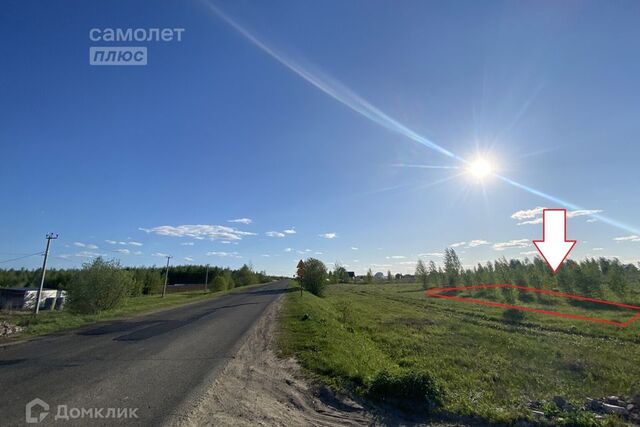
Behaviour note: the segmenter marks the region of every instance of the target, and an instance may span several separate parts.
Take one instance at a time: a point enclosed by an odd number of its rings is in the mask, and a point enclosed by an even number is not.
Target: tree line
[[[596,298],[604,298],[608,296],[627,297],[640,294],[640,270],[637,265],[621,263],[618,259],[597,258],[587,258],[581,261],[566,260],[554,275],[547,264],[540,257],[508,260],[504,257],[492,262],[480,263],[472,268],[463,268],[455,249],[448,248],[445,252],[442,266],[438,266],[432,261],[426,264],[421,260],[416,264],[415,278],[425,289],[432,287],[463,286],[483,284],[506,283],[542,289],[549,289]]]
[[[209,267],[207,285],[210,290],[230,289],[236,287],[266,282],[271,279],[264,271],[256,272],[251,265],[244,265],[236,270],[214,266]],[[160,291],[164,283],[165,267],[149,266],[151,267],[118,267],[130,273],[136,282],[136,290],[131,294],[152,294]],[[0,287],[36,287],[40,284],[42,269],[22,269],[0,269]],[[205,284],[207,266],[203,265],[180,265],[169,267],[168,284]],[[45,288],[67,290],[82,269],[78,268],[68,268],[66,269],[46,269]]]

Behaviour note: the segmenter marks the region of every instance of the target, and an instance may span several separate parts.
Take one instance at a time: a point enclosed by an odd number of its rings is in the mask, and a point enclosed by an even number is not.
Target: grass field
[[[630,396],[640,393],[640,320],[627,328],[531,313],[512,323],[504,317],[505,309],[427,297],[418,284],[376,284],[371,285],[330,285],[324,298],[295,292],[287,295],[281,321],[280,345],[284,354],[295,356],[308,371],[334,387],[367,396],[380,377],[380,372],[391,372],[403,379],[410,373],[426,371],[442,388],[441,413],[477,418],[486,422],[513,422],[517,420],[536,420],[528,406],[533,401],[541,402],[541,410],[557,423],[592,425],[618,423],[612,418],[595,421],[594,414],[578,411],[561,413],[550,403],[554,396],[560,396],[580,408],[586,399],[612,395]],[[634,312],[623,313],[614,307],[577,305],[568,300],[535,298],[517,304],[583,315],[616,319],[630,317]]]
[[[124,306],[119,308],[94,314],[76,314],[67,310],[59,311],[42,311],[36,316],[29,312],[15,311],[11,313],[5,312],[0,312],[0,321],[4,320],[14,325],[26,327],[22,333],[12,335],[6,338],[0,338],[0,343],[58,332],[67,329],[74,328],[97,322],[125,318],[208,299],[215,298],[228,293],[248,288],[240,287],[228,291],[212,292],[196,292],[174,293],[168,294],[163,298],[159,295],[147,295],[129,298]]]

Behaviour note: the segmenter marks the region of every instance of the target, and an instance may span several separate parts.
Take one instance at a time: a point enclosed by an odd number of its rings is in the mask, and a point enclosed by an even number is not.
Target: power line
[[[6,263],[23,259],[38,255],[43,255],[43,252],[37,252],[37,253],[26,255],[19,257],[0,261],[0,265],[2,263]]]

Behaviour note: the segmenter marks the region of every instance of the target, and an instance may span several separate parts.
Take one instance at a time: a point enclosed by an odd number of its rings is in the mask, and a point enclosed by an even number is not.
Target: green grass
[[[4,320],[15,325],[22,326],[26,328],[22,333],[13,335],[7,338],[0,338],[0,343],[59,332],[67,329],[79,327],[98,322],[132,317],[173,307],[218,297],[222,295],[255,286],[253,285],[248,287],[241,287],[226,291],[214,292],[189,292],[168,294],[163,298],[159,295],[152,295],[129,298],[125,305],[116,309],[95,314],[76,314],[67,310],[59,311],[42,311],[36,316],[28,312],[15,311],[10,313],[0,311],[0,321]]]
[[[494,422],[512,422],[519,419],[532,419],[526,404],[531,401],[549,402],[555,396],[561,396],[580,407],[586,398],[640,393],[640,321],[626,328],[530,313],[518,324],[508,323],[503,316],[504,309],[426,297],[419,285],[371,285],[334,285],[328,287],[325,298],[294,292],[287,295],[281,318],[280,348],[285,355],[295,356],[308,371],[330,385],[364,396],[370,395],[370,386],[383,371],[412,373],[427,370],[444,389],[442,412],[463,416],[471,416]],[[565,300],[541,301],[548,310],[585,314],[585,307],[575,307]],[[587,425],[594,421],[591,414],[563,414],[564,421]],[[620,314],[617,309],[597,308],[594,317],[617,318]],[[540,307],[541,302],[536,300],[525,304]],[[548,413],[555,412],[549,404]]]

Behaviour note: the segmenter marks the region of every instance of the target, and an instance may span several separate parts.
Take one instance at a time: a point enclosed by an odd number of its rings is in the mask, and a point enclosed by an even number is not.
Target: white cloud
[[[392,267],[392,265],[390,264],[376,264],[374,263],[370,265],[373,267],[377,267],[379,268],[384,267]]]
[[[319,238],[320,237],[327,239],[333,239],[337,238],[337,234],[332,232],[331,233],[327,233],[319,234]]]
[[[283,231],[286,234],[296,234],[296,230],[292,227],[292,228],[287,229]]]
[[[184,242],[179,245],[186,246],[194,246],[194,242]]]
[[[546,208],[542,207],[537,207],[532,209],[526,210],[521,210],[514,213],[511,216],[512,219],[521,220],[530,219],[535,218],[542,215],[543,211]]]
[[[268,254],[262,254],[261,257],[267,257],[267,258],[271,256]]]
[[[567,218],[572,218],[576,217],[587,216],[597,214],[599,214],[603,212],[603,210],[599,210],[595,209],[597,210],[582,210],[568,211],[567,214]]]
[[[106,243],[114,245],[124,245],[122,246],[128,245],[137,246],[141,246],[144,244],[137,242],[133,241],[133,242],[120,241],[110,240],[105,240]]]
[[[128,249],[115,249],[114,252],[117,252],[123,254],[128,254],[126,255],[130,254],[130,250]]]
[[[236,219],[228,220],[228,222],[233,223],[238,223],[242,224],[247,225],[251,224],[253,222],[252,219],[248,218],[238,218]]]
[[[265,233],[265,234],[270,237],[275,237],[280,238],[285,237],[285,234],[281,232],[275,231],[269,231]]]
[[[217,251],[213,251],[211,252],[207,252],[206,255],[209,256],[228,257],[240,258],[239,254],[236,252],[229,252]]]
[[[391,256],[386,256],[386,259],[406,259],[406,256],[398,255],[395,255]]]
[[[356,247],[351,247],[351,251],[352,250],[356,251],[360,249]]]
[[[188,262],[194,262],[195,260],[191,257],[184,257],[184,260]]]
[[[157,257],[167,257],[170,255],[166,253],[156,252],[152,254],[152,256]]]
[[[98,246],[94,244],[87,244],[80,242],[74,242],[74,245],[78,247],[89,249],[93,250],[98,249]]]
[[[525,248],[530,246],[531,244],[530,240],[526,239],[516,239],[505,242],[497,243],[493,245],[493,250],[501,251],[506,249],[517,248]]]
[[[520,252],[521,255],[535,255],[539,253],[537,252],[539,251],[534,250],[530,251]]]
[[[540,217],[532,220],[523,221],[516,224],[518,225],[530,225],[541,224],[543,223],[543,219],[544,218]]]
[[[636,242],[640,242],[640,236],[636,235],[628,235],[630,236],[617,237],[612,240],[616,241],[621,242],[627,241]]]
[[[136,251],[132,253],[134,254],[132,255],[136,255],[138,256],[144,254],[140,251]]]
[[[284,251],[287,252],[291,252],[294,250],[291,248],[285,248]]]
[[[461,242],[453,243],[449,246],[453,248],[463,246],[467,243],[464,241]]]
[[[485,240],[473,240],[469,242],[468,246],[469,248],[474,247],[480,246],[483,245],[487,245],[491,243]]]
[[[318,255],[323,255],[323,252],[316,252],[313,254]]]
[[[102,256],[106,256],[106,254],[99,253],[88,251],[82,251],[80,252],[75,254],[75,256],[80,257],[90,258],[94,258]]]
[[[532,209],[518,211],[512,214],[511,218],[519,221],[517,225],[528,225],[541,224],[543,221],[542,215],[545,208],[541,207],[537,207]],[[603,210],[595,209],[589,210],[583,209],[581,210],[567,211],[567,218],[572,218],[584,216],[588,216],[601,213],[603,212]],[[593,222],[597,221],[595,218],[587,219],[587,222]]]
[[[402,265],[414,265],[418,263],[415,261],[402,261],[404,262],[400,262],[397,264]]]
[[[240,240],[245,236],[255,235],[255,233],[247,232],[230,227],[218,225],[188,225],[170,226],[167,225],[155,227],[150,229],[144,228],[138,228],[146,232],[164,236],[183,237],[190,237],[200,240],[204,239],[215,240],[226,240],[231,241]]]
[[[430,252],[426,253],[422,253],[416,255],[419,257],[443,257],[444,255],[444,253],[436,252]]]
[[[591,249],[594,251],[601,251],[605,249],[601,247],[600,247],[596,247]]]

